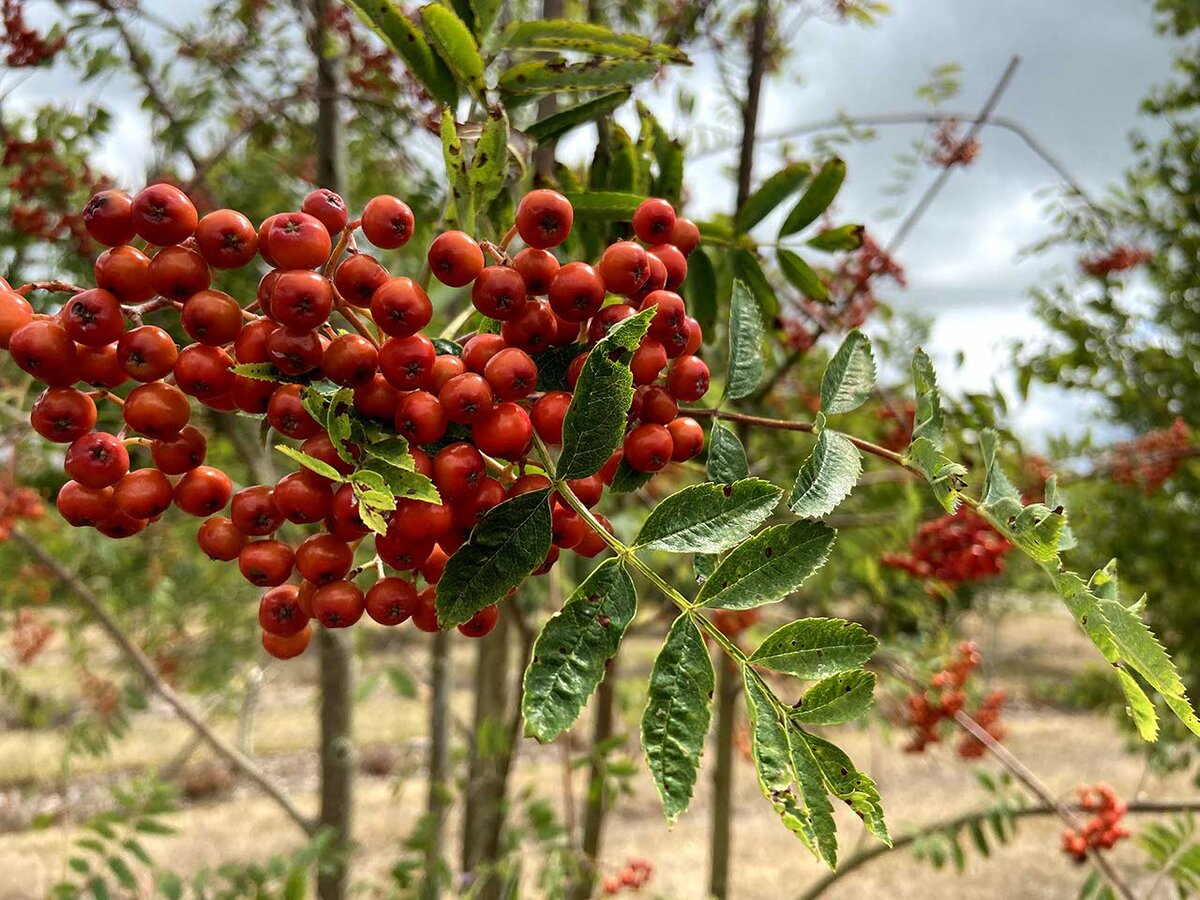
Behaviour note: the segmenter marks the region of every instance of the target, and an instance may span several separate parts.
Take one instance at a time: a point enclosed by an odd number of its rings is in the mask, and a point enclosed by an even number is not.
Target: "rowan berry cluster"
[[[605,877],[602,887],[604,894],[611,895],[616,894],[625,889],[636,891],[640,890],[650,879],[653,873],[653,866],[648,860],[634,857],[629,859],[624,867],[617,873]]]
[[[1135,485],[1148,495],[1155,493],[1177,470],[1181,461],[1192,453],[1190,442],[1190,428],[1178,417],[1170,428],[1152,430],[1132,441],[1120,443],[1113,447],[1112,480],[1119,484]]]
[[[1102,278],[1112,273],[1124,271],[1134,268],[1150,260],[1153,254],[1148,250],[1130,245],[1120,245],[1103,253],[1080,260],[1080,266],[1084,273],[1091,276]]]
[[[959,644],[949,662],[931,678],[927,689],[909,695],[905,701],[905,724],[914,731],[911,740],[905,747],[906,752],[922,753],[930,744],[941,742],[940,726],[943,721],[953,718],[966,704],[965,686],[972,671],[978,667],[981,658],[975,643],[965,641]],[[1004,731],[999,722],[999,715],[1005,699],[1004,691],[997,689],[986,696],[972,717],[996,740],[1003,739]],[[983,752],[985,746],[968,733],[955,749],[961,758],[976,758]]]
[[[1077,863],[1085,863],[1089,848],[1095,850],[1110,849],[1120,840],[1129,836],[1131,832],[1120,823],[1127,809],[1126,804],[1118,799],[1112,788],[1105,784],[1101,783],[1094,786],[1081,785],[1078,789],[1081,809],[1093,813],[1080,832],[1070,828],[1065,829],[1062,836],[1062,850]]]
[[[95,261],[95,288],[79,289],[55,314],[36,315],[22,293],[0,283],[0,342],[20,368],[47,385],[32,408],[31,424],[46,439],[66,445],[66,482],[55,502],[65,520],[117,539],[137,534],[173,507],[203,519],[196,540],[212,559],[236,562],[247,581],[268,589],[258,609],[265,649],[282,659],[302,653],[311,638],[311,618],[328,628],[347,627],[365,615],[386,626],[412,620],[422,631],[438,630],[434,584],[484,513],[510,496],[551,486],[545,475],[525,468],[535,434],[548,446],[562,445],[564,419],[589,351],[616,324],[640,310],[655,310],[630,366],[637,389],[623,446],[597,473],[568,483],[580,501],[593,508],[621,466],[646,474],[698,454],[705,438],[698,422],[679,415],[678,403],[699,400],[709,388],[709,369],[697,355],[702,333],[677,293],[700,232],[663,200],[645,200],[633,215],[634,240],[617,241],[596,264],[560,261],[551,251],[569,237],[575,213],[565,196],[537,189],[521,199],[512,231],[499,247],[454,230],[436,236],[427,251],[428,270],[445,285],[469,290],[482,327],[459,343],[425,336],[434,307],[420,282],[393,274],[353,244],[356,230],[381,250],[399,248],[412,239],[415,223],[411,208],[393,196],[375,196],[352,223],[343,198],[326,189],[310,192],[299,211],[271,215],[257,228],[235,209],[220,209],[203,216],[179,188],[156,183],[134,196],[108,189],[91,198],[82,215],[92,238],[109,248]],[[263,416],[277,434],[302,444],[288,453],[304,465],[272,485],[250,485],[236,491],[228,474],[206,463],[206,436],[190,423],[192,398],[217,411]],[[554,495],[552,550],[537,574],[550,570],[562,549],[594,557],[606,544],[575,510]],[[260,256],[269,267],[249,305],[213,287],[213,272],[249,266]],[[562,365],[561,389],[539,390],[540,358],[554,347]],[[97,429],[97,398],[119,405],[124,424],[117,434]],[[159,310],[178,314],[178,326],[191,342],[181,350],[169,330],[141,319]],[[494,604],[458,628],[469,637],[487,635],[498,618]],[[318,527],[298,544],[280,539],[284,523]],[[355,567],[356,547],[370,536],[376,558]],[[149,465],[131,469],[130,448],[149,453]],[[328,321],[336,310],[355,330],[337,332]],[[366,592],[354,580],[366,571],[381,576]],[[518,235],[526,246],[510,259],[506,245]]]
[[[935,146],[930,155],[930,160],[934,165],[944,168],[949,168],[956,165],[970,165],[978,155],[981,147],[979,140],[975,138],[964,140],[960,137],[961,121],[952,118],[942,124],[934,136]]]
[[[906,572],[916,578],[933,579],[952,585],[989,578],[1003,571],[1004,557],[1012,548],[1012,544],[1003,537],[979,514],[963,506],[954,515],[945,515],[921,525],[907,552],[885,554],[880,558],[883,564]]]
[[[84,255],[92,253],[95,246],[84,225],[83,217],[72,198],[83,192],[96,192],[108,186],[107,180],[92,170],[85,161],[69,164],[62,159],[62,142],[45,137],[25,139],[11,133],[4,138],[0,166],[13,172],[5,184],[13,194],[10,221],[14,232],[34,240],[67,244],[74,251]]]
[[[44,514],[44,508],[40,496],[33,489],[14,485],[9,479],[0,483],[0,542],[4,542],[9,538],[13,524],[19,519],[40,519]]]
[[[54,626],[35,610],[23,607],[16,612],[10,632],[10,644],[17,663],[22,666],[31,664],[43,651],[55,633]]]
[[[23,0],[2,0],[0,11],[2,15],[4,31],[0,39],[0,44],[6,47],[5,64],[11,68],[31,67],[45,64],[51,61],[66,45],[66,35],[43,36],[25,23]]]

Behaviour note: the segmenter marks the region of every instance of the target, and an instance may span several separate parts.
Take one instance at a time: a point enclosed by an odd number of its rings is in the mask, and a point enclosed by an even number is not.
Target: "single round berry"
[[[248,536],[259,537],[271,534],[279,528],[283,521],[283,516],[274,502],[273,489],[263,485],[256,485],[239,490],[232,498],[230,505],[230,518],[239,531]]]
[[[625,439],[623,446],[624,459],[632,469],[642,472],[653,472],[663,469],[671,460],[674,448],[670,433],[664,425],[645,423],[631,430]]]
[[[200,254],[210,266],[220,269],[235,269],[244,266],[254,259],[258,245],[258,234],[250,220],[240,212],[230,209],[220,209],[206,215],[198,223],[195,233],[196,246]]]
[[[506,345],[520,349],[530,354],[539,354],[552,345],[558,331],[557,319],[549,304],[544,301],[529,301],[518,313],[502,324],[501,337]]]
[[[66,482],[59,491],[56,500],[56,506],[61,516],[73,527],[89,527],[96,526],[110,517],[116,510],[112,487],[90,488],[72,480]]]
[[[197,531],[197,543],[200,548],[210,559],[227,562],[237,559],[247,542],[247,537],[239,531],[230,519],[222,516],[213,516],[205,521]]]
[[[233,388],[237,377],[232,370],[233,360],[223,348],[192,344],[179,353],[172,371],[177,386],[186,393],[206,401],[224,395]]]
[[[283,326],[299,331],[315,329],[326,322],[333,307],[333,288],[329,280],[317,272],[302,269],[282,271],[274,284],[271,299],[272,318]]]
[[[196,293],[211,287],[211,270],[201,255],[186,246],[168,246],[158,251],[150,261],[149,272],[150,285],[157,294],[167,299],[181,302]]]
[[[474,494],[455,505],[452,514],[452,524],[458,528],[468,530],[474,528],[486,512],[497,505],[505,499],[505,490],[498,480],[489,477],[481,481]]]
[[[461,357],[451,354],[438,354],[430,378],[432,392],[437,393],[451,379],[466,372],[466,366]]]
[[[668,275],[666,267],[657,255],[647,252],[647,257],[649,274],[641,287],[629,297],[631,303],[640,305],[648,295],[656,291],[665,289]]]
[[[588,558],[593,558],[605,550],[608,546],[607,542],[594,530],[589,528],[579,543],[572,550],[578,555]],[[602,515],[596,513],[596,518],[604,529],[612,535],[613,529],[610,521]]]
[[[432,342],[422,334],[414,334],[406,337],[392,337],[385,341],[379,351],[378,361],[380,371],[391,385],[399,390],[427,389],[437,354]]]
[[[458,626],[458,631],[465,636],[473,638],[482,638],[493,630],[498,620],[499,614],[498,608],[495,604],[491,604],[473,615],[468,621]]]
[[[355,409],[364,416],[371,419],[383,421],[393,420],[401,395],[399,391],[390,384],[382,374],[377,374],[365,384],[355,388],[353,401]]]
[[[266,339],[269,361],[285,375],[297,376],[306,374],[319,366],[323,356],[324,348],[319,335],[315,331],[277,328]]]
[[[222,510],[229,501],[233,491],[232,483],[228,476],[219,469],[201,465],[188,470],[176,485],[174,499],[175,505],[188,514],[199,517],[208,517]]]
[[[369,533],[370,529],[362,520],[357,499],[350,484],[343,484],[335,492],[326,526],[331,533],[348,542],[355,541]]]
[[[152,245],[163,247],[180,243],[192,235],[198,225],[198,215],[195,207],[183,191],[171,184],[159,183],[145,188],[133,198],[130,211],[131,220],[137,234]]]
[[[701,235],[698,227],[691,220],[679,217],[675,222],[667,242],[673,245],[685,256],[690,255],[700,243]]]
[[[276,389],[276,383],[238,375],[234,377],[232,386],[226,396],[231,399],[235,408],[251,415],[264,415],[269,408],[270,400]],[[208,406],[215,400],[220,400],[221,396],[200,399]]]
[[[289,521],[299,524],[312,524],[320,521],[330,514],[333,500],[333,490],[329,481],[306,468],[299,471],[290,473],[279,480],[274,489],[273,499],[280,514]]]
[[[371,199],[365,206],[362,217],[362,227],[364,235],[371,244],[382,249],[396,249],[407,243],[413,235],[415,224],[415,219],[409,206],[394,196],[380,195]]]
[[[472,301],[475,308],[485,316],[502,321],[511,318],[526,304],[526,288],[524,280],[517,269],[504,266],[491,266],[484,269],[476,279],[472,287]]]
[[[239,363],[265,363],[270,361],[269,340],[270,335],[279,328],[277,324],[266,318],[259,318],[245,324],[238,333],[234,341],[234,353]]]
[[[175,386],[164,382],[150,382],[134,388],[129,394],[122,409],[124,420],[130,429],[154,439],[170,438],[178,434],[188,423],[190,416],[190,408],[186,395]]]
[[[656,424],[667,425],[678,416],[678,406],[677,402],[667,389],[657,385],[650,385],[643,390],[641,407],[638,417],[641,421]]]
[[[114,487],[113,498],[118,509],[135,519],[153,519],[163,514],[173,503],[173,486],[163,473],[155,468],[142,468],[128,473],[119,480]]]
[[[426,560],[418,569],[428,585],[435,585],[440,579],[449,557],[439,544],[435,546]]]
[[[64,330],[75,342],[92,347],[103,346],[117,341],[125,330],[125,320],[119,299],[107,290],[96,288],[77,293],[62,309],[61,319]]]
[[[215,290],[205,290],[193,295],[186,301],[180,314],[180,321],[185,331],[194,341],[209,346],[221,346],[234,342],[242,330],[244,321],[241,308],[235,299],[226,293]]]
[[[437,397],[425,391],[413,391],[403,396],[398,406],[394,423],[397,432],[405,437],[411,444],[420,445],[432,443],[440,439],[445,432],[448,420],[446,414]]]
[[[273,657],[282,660],[287,660],[300,656],[307,648],[311,640],[311,625],[306,625],[304,629],[294,635],[286,636],[276,635],[263,631],[261,641],[264,650]]]
[[[630,362],[630,368],[635,384],[640,385],[646,385],[651,384],[657,380],[668,359],[665,347],[654,338],[647,336],[641,341]]]
[[[173,436],[153,441],[151,445],[151,455],[155,466],[168,475],[180,475],[202,464],[206,458],[207,442],[202,432],[189,424]]]
[[[473,423],[471,432],[472,440],[481,452],[489,456],[510,460],[519,459],[527,453],[533,434],[533,426],[528,413],[515,403],[503,402],[483,414]]]
[[[112,292],[123,304],[135,304],[143,302],[154,296],[155,289],[150,276],[151,259],[141,251],[127,244],[110,248],[100,255],[93,266],[94,279],[97,287]]]
[[[477,278],[484,269],[484,257],[481,249],[474,239],[462,231],[449,231],[439,235],[430,246],[427,257],[428,263],[435,277],[444,284],[453,287],[462,287]]]
[[[644,285],[650,274],[650,263],[645,249],[640,245],[631,241],[622,241],[613,244],[606,248],[597,267],[604,286],[608,292],[621,295],[632,295]]]
[[[635,234],[644,243],[653,245],[660,244],[669,240],[676,222],[676,214],[670,203],[662,199],[653,198],[642,202],[635,211],[632,222]]]
[[[552,543],[561,549],[570,549],[577,545],[583,538],[589,527],[582,517],[569,506],[555,504],[552,515]]]
[[[550,446],[558,446],[562,444],[564,419],[571,400],[571,393],[562,391],[544,393],[534,404],[530,414],[534,429],[543,442]]]
[[[437,633],[440,629],[436,609],[436,594],[433,588],[426,588],[419,593],[416,606],[412,614],[412,623],[420,630],[427,633]]]
[[[76,365],[77,357],[76,344],[57,321],[49,319],[34,319],[15,330],[9,341],[8,350],[14,361],[21,369],[49,386],[66,386],[74,383],[77,377]]]
[[[306,213],[298,212],[275,216],[267,232],[266,244],[275,267],[285,269],[313,269],[324,264],[333,250],[330,235],[321,221]]]
[[[0,349],[7,349],[12,337],[17,330],[33,321],[33,311],[31,306],[24,297],[10,290],[4,289],[0,292]]]
[[[521,238],[529,247],[537,249],[549,249],[562,243],[569,236],[573,223],[573,209],[566,197],[555,191],[547,189],[537,189],[526,194],[519,203],[516,214],[516,227]]]
[[[667,271],[666,284],[666,290],[675,290],[685,280],[688,268],[685,256],[672,244],[657,244],[649,248],[649,252],[661,260]]]
[[[321,370],[328,379],[343,387],[359,388],[372,382],[378,372],[378,349],[369,339],[357,334],[342,334],[333,339],[324,351],[321,362]]]
[[[453,510],[447,505],[408,499],[398,499],[389,530],[394,530],[399,537],[409,541],[436,540],[448,533],[453,523]]]
[[[667,425],[673,444],[672,460],[678,462],[686,461],[697,455],[703,447],[704,441],[703,429],[696,420],[688,417],[680,417]]]
[[[498,400],[509,401],[522,399],[536,390],[538,378],[538,367],[532,358],[522,350],[515,348],[506,348],[498,353],[489,360],[484,370],[484,377]]]
[[[432,550],[434,541],[430,538],[410,540],[397,533],[396,528],[389,528],[386,534],[375,536],[375,550],[384,563],[394,569],[402,571],[412,571],[422,565]]]
[[[494,392],[488,381],[483,376],[470,372],[450,378],[438,393],[438,400],[444,414],[450,421],[464,425],[469,425],[494,406]]]
[[[111,390],[124,384],[128,379],[128,375],[121,366],[117,354],[117,345],[113,343],[104,347],[94,348],[77,345],[76,362],[76,372],[78,380],[87,384]]]
[[[502,335],[485,333],[476,335],[467,340],[463,347],[461,359],[467,371],[482,375],[485,370],[487,362],[497,353],[504,349],[507,345]]]
[[[350,255],[339,264],[334,275],[334,285],[345,301],[357,307],[364,308],[368,306],[376,289],[390,278],[388,270],[374,258],[366,254],[356,253]]]
[[[88,488],[97,489],[112,486],[129,471],[129,455],[121,440],[114,435],[103,432],[92,432],[73,441],[68,447],[64,462],[65,471],[75,481]]]
[[[417,602],[417,592],[412,583],[402,578],[390,576],[378,580],[367,592],[365,598],[365,611],[370,618],[381,625],[393,626],[403,623],[411,617]]]
[[[97,410],[94,402],[88,394],[71,387],[49,387],[36,398],[31,411],[30,422],[34,429],[43,437],[55,443],[70,443],[87,434],[94,428],[97,418]]]
[[[667,389],[676,400],[686,402],[693,402],[702,398],[707,392],[709,386],[710,374],[708,367],[699,357],[688,355],[679,357],[670,367],[667,378]]]
[[[156,326],[144,325],[124,333],[117,344],[117,357],[123,369],[134,379],[141,382],[156,381],[171,373],[179,356],[178,348],[168,332]]]
[[[117,190],[103,190],[92,196],[83,209],[83,221],[88,233],[99,243],[110,247],[125,244],[135,236],[136,230],[132,215],[133,198],[127,193]]]
[[[274,429],[284,436],[298,440],[305,440],[321,432],[322,428],[305,407],[302,398],[300,385],[290,384],[280,386],[274,390],[267,407],[267,420]]]
[[[272,587],[281,585],[293,574],[294,556],[292,549],[285,543],[275,540],[260,540],[248,543],[239,554],[238,559],[239,570],[245,579],[258,587]]]
[[[318,586],[344,579],[353,564],[354,553],[350,545],[327,533],[322,533],[309,536],[300,544],[295,553],[296,570],[308,581]]]
[[[372,319],[382,332],[395,337],[404,337],[418,333],[428,325],[432,318],[433,309],[429,297],[418,283],[407,277],[394,277],[380,285],[371,298],[370,307]]]
[[[149,520],[135,518],[118,509],[114,509],[113,513],[104,520],[96,524],[96,530],[108,538],[120,540],[136,535],[147,527]]]
[[[541,296],[547,293],[561,265],[556,257],[547,250],[531,247],[527,247],[516,254],[512,260],[513,267],[521,276],[528,296]]]
[[[620,303],[607,306],[600,310],[592,319],[588,326],[587,338],[590,343],[595,343],[604,337],[619,323],[635,314],[634,308],[627,304]]]
[[[319,220],[333,239],[339,237],[348,223],[349,215],[344,199],[334,191],[322,188],[310,192],[304,199],[301,205],[301,211]]]
[[[464,442],[459,442],[449,445],[438,452],[433,460],[433,472],[432,479],[444,501],[452,501],[462,499],[471,495],[486,476],[486,464],[479,450],[471,444]]]
[[[548,297],[550,306],[557,315],[571,322],[581,322],[592,317],[602,306],[606,295],[605,283],[595,269],[583,262],[569,262],[560,268],[549,289]]]
[[[260,600],[258,615],[259,623],[265,634],[281,637],[289,637],[299,633],[309,626],[309,616],[303,612],[299,599],[299,589],[294,585],[281,585],[266,592]]]

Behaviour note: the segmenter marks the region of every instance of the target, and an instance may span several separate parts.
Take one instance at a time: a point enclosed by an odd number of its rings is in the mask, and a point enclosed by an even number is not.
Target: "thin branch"
[[[162,678],[144,652],[130,640],[113,617],[105,610],[99,599],[77,575],[33,537],[17,526],[11,530],[12,537],[55,576],[72,593],[77,597],[152,689],[186,722],[196,731],[216,754],[227,760],[232,766],[269,796],[300,829],[310,835],[316,833],[313,823],[298,810],[284,791],[272,782],[252,760],[214,731],[199,713]]]

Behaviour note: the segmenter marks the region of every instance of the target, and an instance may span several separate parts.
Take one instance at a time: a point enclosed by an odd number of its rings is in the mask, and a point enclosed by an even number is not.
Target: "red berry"
[[[649,252],[659,258],[667,270],[666,290],[674,290],[685,280],[688,268],[685,256],[674,246],[670,244],[657,244],[649,248]]]
[[[335,271],[334,282],[336,288],[346,302],[358,307],[368,307],[376,289],[390,278],[388,270],[374,258],[366,254],[356,253],[349,256],[340,263]]]
[[[370,304],[372,318],[381,331],[391,336],[404,337],[418,333],[428,325],[432,318],[432,305],[425,291],[414,281],[406,277],[394,277],[379,286],[373,295]]]
[[[690,355],[679,357],[670,367],[667,378],[667,389],[676,400],[687,402],[693,402],[702,398],[708,390],[710,374],[707,365],[698,357]]]
[[[56,506],[63,519],[74,527],[87,527],[94,526],[105,520],[116,511],[112,487],[90,488],[72,480],[65,483],[56,497]]]
[[[434,585],[439,581],[449,557],[447,555],[440,545],[435,545],[428,558],[419,568],[420,573],[429,585]]]
[[[471,424],[494,405],[494,392],[488,381],[483,377],[471,371],[451,378],[439,391],[438,400],[445,414],[450,421],[460,424]]]
[[[432,443],[440,439],[445,432],[447,425],[447,416],[437,397],[425,391],[414,391],[402,396],[395,417],[395,429],[412,444],[419,445]]]
[[[436,359],[431,376],[431,387],[433,392],[438,392],[451,379],[465,372],[467,368],[461,357],[450,354],[439,354]]]
[[[276,431],[287,437],[299,440],[305,440],[321,432],[322,427],[311,415],[305,407],[301,397],[301,386],[296,384],[278,386],[272,394],[267,409],[267,420]]]
[[[275,635],[264,631],[261,640],[264,650],[271,656],[281,660],[292,659],[302,654],[307,648],[311,639],[311,625],[306,625],[303,630],[294,635],[286,636]]]
[[[164,247],[182,242],[192,235],[198,225],[198,215],[194,206],[183,191],[172,185],[161,183],[146,187],[133,198],[130,211],[131,220],[138,235],[151,244]]]
[[[482,375],[489,360],[507,346],[504,338],[497,334],[485,334],[474,335],[464,345],[461,358],[467,370]]]
[[[483,414],[472,424],[471,438],[481,452],[489,456],[512,460],[519,459],[527,453],[533,436],[533,427],[528,413],[515,403],[503,402]]]
[[[667,269],[659,257],[652,253],[647,252],[648,269],[649,273],[645,282],[635,293],[630,295],[630,302],[640,304],[647,296],[655,291],[665,289],[667,281]]]
[[[498,399],[508,401],[521,399],[532,393],[537,388],[538,372],[537,365],[528,354],[516,347],[502,350],[490,359],[485,367],[484,376]]]
[[[498,606],[492,604],[477,612],[465,623],[458,626],[458,631],[465,636],[473,638],[482,638],[491,632],[497,623],[499,615]]]
[[[199,517],[208,517],[223,509],[229,501],[232,494],[232,483],[228,476],[220,470],[209,466],[197,466],[186,472],[175,487],[175,505],[188,514]]]
[[[453,524],[459,528],[468,530],[474,527],[486,512],[497,505],[505,499],[505,490],[498,480],[488,477],[481,482],[473,495],[458,503],[454,508],[452,515]]]
[[[276,636],[287,637],[298,634],[308,627],[309,617],[302,609],[299,599],[299,589],[294,585],[281,585],[268,591],[261,597],[258,615],[259,624],[265,633]]]
[[[366,593],[365,602],[365,610],[368,616],[381,625],[394,626],[402,623],[410,618],[417,603],[417,592],[412,583],[402,578],[389,576],[378,580]]]
[[[639,205],[633,214],[633,228],[638,238],[647,244],[659,244],[669,240],[676,222],[676,214],[670,203],[662,199],[648,199]]]
[[[124,539],[140,533],[149,524],[148,520],[134,518],[116,508],[113,513],[103,521],[96,524],[96,530],[103,535],[112,539]]]
[[[636,427],[626,436],[623,446],[624,458],[631,468],[643,472],[652,472],[660,470],[670,462],[674,448],[670,432],[662,425],[647,423]]]
[[[231,520],[222,516],[215,516],[206,520],[197,532],[197,542],[201,550],[212,559],[227,562],[236,559],[247,542],[246,536],[236,528]]]
[[[700,243],[701,237],[699,229],[691,220],[684,218],[677,218],[671,232],[667,242],[677,247],[680,252],[686,256],[690,255]]]
[[[571,400],[571,394],[563,391],[546,393],[536,401],[531,410],[531,420],[538,435],[548,446],[561,446],[563,422]]]
[[[527,295],[532,296],[545,295],[560,267],[558,260],[549,251],[532,247],[527,247],[516,254],[512,260],[513,268],[521,275]]]
[[[251,583],[261,587],[272,587],[283,584],[293,573],[294,555],[292,549],[286,544],[276,540],[260,540],[248,543],[239,554],[238,559],[239,572]]]
[[[318,586],[344,579],[353,564],[354,552],[350,545],[327,533],[321,533],[308,536],[295,551],[296,570],[308,581]]]
[[[371,199],[365,206],[362,217],[362,228],[365,236],[370,243],[382,249],[396,249],[407,243],[412,236],[415,226],[415,219],[409,206],[394,196],[380,195]]]
[[[318,367],[323,357],[324,349],[320,337],[314,330],[294,330],[286,328],[277,328],[268,335],[266,343],[270,362],[286,375],[297,376],[305,374]]]
[[[663,345],[654,338],[647,336],[641,341],[630,362],[630,368],[634,379],[634,383],[638,385],[647,385],[655,382],[667,362],[667,352]]]
[[[196,246],[199,252],[210,266],[220,269],[235,269],[244,266],[254,259],[258,245],[258,234],[250,220],[241,213],[231,209],[220,209],[206,215],[198,223],[195,233]]]
[[[73,441],[68,448],[64,462],[65,471],[74,480],[86,487],[96,489],[111,486],[129,471],[129,456],[121,440],[114,435],[103,432],[92,432]]]
[[[161,379],[173,370],[179,354],[176,344],[166,331],[156,326],[144,325],[124,333],[117,344],[117,357],[123,369],[136,381],[149,382]]]
[[[320,273],[302,269],[282,271],[275,282],[270,303],[272,318],[285,327],[299,331],[315,329],[326,322],[333,307],[333,291],[331,283]]]
[[[273,498],[278,511],[286,520],[299,524],[309,524],[321,521],[330,514],[333,500],[333,491],[330,482],[308,469],[302,469],[284,476],[275,486]]]
[[[92,196],[83,209],[83,221],[88,233],[99,243],[108,246],[115,246],[127,243],[136,233],[132,215],[133,198],[125,192],[117,190],[103,190]]]
[[[638,418],[643,422],[666,425],[673,421],[678,415],[678,405],[676,401],[666,389],[657,385],[648,386],[642,395],[642,404]]]
[[[390,385],[382,374],[376,374],[371,380],[355,389],[353,402],[356,410],[367,418],[384,421],[389,421],[393,419],[401,396],[400,392]]]
[[[539,474],[528,474],[518,477],[510,486],[506,495],[510,498],[533,491],[550,488],[552,484],[547,476]]]
[[[125,330],[125,320],[119,299],[107,290],[97,288],[78,293],[62,308],[61,319],[63,328],[74,341],[92,347],[104,346],[118,340]]]
[[[193,340],[208,346],[221,346],[235,341],[242,329],[244,321],[241,308],[235,299],[224,292],[213,290],[205,290],[191,296],[185,303],[180,315],[181,323],[185,331]]]
[[[234,341],[234,353],[239,363],[265,363],[270,360],[269,337],[278,327],[274,322],[266,318],[260,318],[249,322],[242,327]]]
[[[606,248],[598,266],[598,271],[608,292],[621,295],[632,295],[642,287],[650,275],[650,263],[645,249],[640,245],[631,241],[622,241],[613,244]]]
[[[173,487],[164,474],[156,468],[143,468],[126,473],[114,486],[113,497],[116,507],[134,519],[152,519],[162,514],[171,506],[173,499]]]
[[[17,330],[33,321],[33,311],[31,306],[24,297],[8,289],[1,289],[0,294],[0,349],[7,349],[13,335]]]
[[[564,549],[569,549],[577,545],[582,539],[589,527],[580,515],[568,506],[556,504],[553,510],[552,521],[552,541],[554,545]]]
[[[442,283],[452,287],[460,287],[469,283],[479,276],[484,267],[484,259],[482,251],[473,238],[461,231],[450,231],[439,235],[430,246],[427,257],[432,272]]]
[[[164,382],[152,382],[135,387],[129,394],[122,409],[124,420],[131,429],[154,439],[170,438],[178,434],[188,423],[190,416],[190,408],[187,398],[179,388]]]
[[[550,287],[548,297],[550,306],[557,315],[569,321],[578,323],[592,317],[602,306],[605,298],[605,283],[595,269],[583,262],[569,262],[560,268]]]
[[[353,489],[349,484],[343,484],[335,491],[329,517],[326,524],[331,533],[348,542],[353,541],[366,536],[370,531],[361,518],[358,501],[354,494]]]
[[[394,528],[389,528],[385,535],[376,535],[375,540],[376,553],[386,564],[394,569],[408,571],[414,570],[424,563],[433,547],[432,539],[409,540],[400,535]]]
[[[598,504],[603,494],[604,483],[599,473],[584,478],[568,480],[567,484],[570,489],[583,504],[590,508]]]
[[[313,269],[324,264],[333,250],[330,234],[319,220],[309,214],[298,212],[274,216],[267,233],[266,244],[275,267],[283,269]]]
[[[266,536],[277,530],[283,521],[283,517],[274,501],[272,488],[262,485],[243,488],[233,496],[230,506],[230,517],[236,527],[244,534],[251,536]]]
[[[686,417],[681,417],[669,423],[667,427],[673,443],[672,460],[678,462],[690,459],[698,454],[703,447],[704,441],[703,429],[696,420]]]
[[[572,549],[577,554],[591,559],[608,548],[608,544],[594,529],[589,528],[577,545]],[[613,529],[608,519],[602,515],[596,513],[596,518],[602,526],[612,535]]]
[[[568,200],[560,193],[547,189],[540,189],[529,192],[521,199],[516,212],[516,227],[523,241],[531,248],[547,249],[561,244],[569,236],[573,222],[573,210]]]
[[[128,380],[128,375],[122,368],[117,356],[117,347],[115,343],[99,348],[93,348],[78,346],[76,360],[78,380],[94,386],[113,389],[122,385]]]
[[[310,192],[304,199],[301,205],[301,211],[316,218],[325,228],[332,238],[339,237],[348,223],[349,215],[344,199],[334,191],[322,188]]]
[[[429,633],[433,633],[439,631],[439,625],[437,617],[435,600],[436,594],[433,588],[427,588],[418,594],[417,604],[412,613],[413,624],[420,630]]]
[[[36,398],[31,411],[30,420],[32,426],[43,438],[58,443],[70,443],[87,434],[94,428],[97,418],[96,406],[91,397],[75,388],[63,387],[49,387]]]
[[[234,387],[236,377],[232,371],[233,360],[223,348],[192,344],[180,352],[173,368],[176,385],[187,394],[206,400],[225,394]]]
[[[124,304],[137,304],[149,299],[156,294],[150,275],[151,260],[141,251],[126,244],[110,248],[100,255],[93,267],[96,286],[112,293]]]
[[[601,309],[592,319],[589,325],[587,335],[589,342],[594,344],[606,336],[611,329],[620,322],[634,315],[636,310],[630,305],[621,303],[607,306]]]
[[[34,319],[19,328],[12,334],[8,344],[8,350],[14,361],[23,370],[44,383],[53,386],[66,386],[74,383],[77,377],[76,365],[77,352],[75,343],[57,321],[46,319]]]
[[[325,376],[335,383],[344,387],[358,388],[368,384],[375,378],[378,368],[378,350],[372,342],[359,334],[342,334],[333,339],[324,351],[321,362],[321,369]]]
[[[526,302],[526,288],[524,280],[516,269],[502,266],[492,266],[484,269],[475,281],[472,288],[472,302],[476,309],[484,315],[497,320],[506,320],[519,312]]]
[[[532,354],[540,353],[551,345],[557,334],[557,321],[554,313],[547,302],[534,300],[527,302],[518,313],[502,324],[501,337],[508,346],[518,348]]]
[[[158,251],[150,261],[149,270],[150,283],[155,293],[172,300],[181,301],[211,286],[211,272],[208,265],[200,254],[190,248],[182,246],[168,246]]]
[[[155,466],[168,475],[179,475],[202,464],[206,456],[207,443],[203,433],[188,424],[176,434],[166,438],[155,440],[151,445],[151,454]]]
[[[391,385],[399,390],[427,389],[437,354],[432,342],[422,334],[414,334],[404,337],[393,337],[384,342],[379,351],[378,360],[380,371]]]
[[[433,460],[433,472],[432,479],[444,501],[452,501],[462,499],[470,496],[486,476],[486,464],[478,449],[467,442],[458,442],[449,445],[438,452]]]

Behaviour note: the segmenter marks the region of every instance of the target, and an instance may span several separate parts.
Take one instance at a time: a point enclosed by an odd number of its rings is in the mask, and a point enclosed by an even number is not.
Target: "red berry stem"
[[[34,291],[59,292],[75,294],[84,292],[85,288],[66,282],[58,280],[41,281],[26,283],[14,289],[15,293],[25,296]]]
[[[505,234],[498,245],[501,251],[506,252],[513,239],[517,236],[518,232],[517,225],[514,223]]]
[[[378,339],[366,325],[352,305],[347,302],[335,286],[331,286],[334,298],[334,307],[351,325],[358,333],[372,343],[377,350],[381,345]]]

